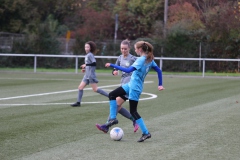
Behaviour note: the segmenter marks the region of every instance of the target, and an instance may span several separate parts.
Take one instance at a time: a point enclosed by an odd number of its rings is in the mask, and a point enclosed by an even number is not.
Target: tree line
[[[209,58],[238,58],[240,54],[240,3],[236,0],[168,0],[168,10],[167,23],[164,23],[164,4],[167,0],[56,0],[48,0],[44,1],[34,0],[1,0],[0,7],[0,32],[19,33],[26,35],[23,41],[14,43],[13,53],[24,53],[59,54],[60,50],[58,38],[65,38],[67,31],[71,31],[71,39],[75,39],[75,43],[72,49],[74,54],[84,54],[83,43],[89,40],[93,40],[97,42],[101,53],[112,54],[115,52],[119,55],[119,44],[114,44],[114,36],[117,36],[117,40],[128,39],[133,42],[139,39],[147,40],[154,44],[156,56],[177,57],[199,57],[199,48],[201,45],[202,57]],[[225,65],[218,67],[213,63],[213,70],[221,70]],[[169,66],[173,70],[178,68],[173,68]],[[166,35],[163,34],[165,29]],[[116,21],[118,25],[116,29]]]

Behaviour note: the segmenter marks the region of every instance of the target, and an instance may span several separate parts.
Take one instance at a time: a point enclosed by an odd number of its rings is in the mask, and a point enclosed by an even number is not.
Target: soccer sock
[[[133,118],[132,115],[130,113],[127,109],[125,109],[123,106],[121,109],[117,112],[120,113],[121,115],[131,120],[134,120],[132,119]],[[132,118],[131,117],[132,117]]]
[[[141,118],[137,120],[136,121],[142,131],[143,134],[148,134],[149,133],[147,128],[142,118]]]
[[[117,105],[116,100],[111,100],[109,101],[110,109],[110,119],[115,119],[116,117],[117,109]]]
[[[97,90],[97,94],[98,93],[107,97],[109,96],[109,94],[103,90],[98,88]]]
[[[134,117],[131,115],[130,120],[135,121]]]
[[[78,93],[77,102],[81,102],[83,94],[83,90],[79,90]]]
[[[106,123],[110,120],[110,113],[109,115]],[[116,109],[116,114],[117,116],[118,112]],[[117,106],[118,108],[118,105]]]

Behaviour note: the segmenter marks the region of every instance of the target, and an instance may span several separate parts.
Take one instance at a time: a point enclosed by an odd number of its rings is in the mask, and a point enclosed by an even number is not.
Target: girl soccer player
[[[99,88],[98,88],[97,84],[98,82],[95,71],[96,69],[96,60],[94,56],[95,53],[96,55],[96,44],[92,41],[90,41],[85,43],[85,50],[86,54],[85,59],[85,64],[81,65],[82,71],[85,74],[79,86],[78,87],[78,93],[77,102],[70,105],[73,107],[80,107],[81,105],[82,98],[83,94],[83,90],[85,87],[85,86],[90,84],[92,88],[93,91],[108,97],[108,93]]]
[[[119,56],[115,64],[115,65],[120,66],[126,68],[130,67],[135,61],[138,58],[130,54],[130,47],[131,49],[130,42],[127,40],[123,40],[120,45],[120,48],[122,55]],[[118,109],[118,113],[119,113],[125,117],[133,121],[134,132],[136,132],[137,131],[139,127],[132,115],[130,114],[128,110],[123,107],[122,108],[122,104],[129,98],[125,95],[116,98]],[[130,73],[122,72],[121,79],[121,85],[122,85],[129,82],[132,74],[132,72]],[[97,128],[105,133],[107,133],[109,129],[109,127],[104,124],[103,125],[99,124],[95,124]],[[112,74],[116,76],[117,74],[118,76],[118,70],[114,68]]]
[[[127,83],[109,93],[110,116],[110,118],[106,126],[110,127],[115,124],[118,124],[118,120],[116,118],[116,111],[117,109],[116,98],[120,96],[128,94],[127,95],[129,96],[130,112],[131,114],[134,118],[142,131],[142,136],[138,141],[138,142],[142,142],[149,138],[151,138],[151,135],[146,126],[143,119],[137,111],[137,107],[139,99],[143,89],[144,84],[144,80],[147,74],[152,67],[158,74],[158,90],[160,91],[164,89],[162,85],[162,73],[160,69],[154,61],[153,48],[153,47],[150,43],[142,41],[139,41],[134,45],[135,51],[140,57],[128,68],[124,68],[113,64],[107,63],[106,62],[105,67],[112,67],[117,69],[128,73],[133,72],[131,76],[130,82]]]

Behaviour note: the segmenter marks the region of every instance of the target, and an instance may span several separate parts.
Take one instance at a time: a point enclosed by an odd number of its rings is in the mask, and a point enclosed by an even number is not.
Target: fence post
[[[160,59],[160,69],[162,70],[163,61],[164,60]]]
[[[205,71],[205,59],[203,59],[203,72],[202,70],[203,74],[202,72],[202,77],[204,77]]]
[[[38,56],[34,55],[34,73],[36,73],[37,65],[37,57]]]
[[[78,57],[76,55],[75,62],[75,72],[77,75],[78,71]]]
[[[202,50],[201,43],[200,41],[199,48],[199,58],[203,57],[201,56],[202,54]],[[199,60],[199,73],[201,70],[201,60]]]

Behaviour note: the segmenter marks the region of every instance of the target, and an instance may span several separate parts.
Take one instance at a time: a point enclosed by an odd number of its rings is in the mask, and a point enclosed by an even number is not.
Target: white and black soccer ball
[[[115,141],[119,141],[123,138],[124,134],[123,130],[119,127],[115,127],[111,129],[113,130],[110,131],[110,138]]]

